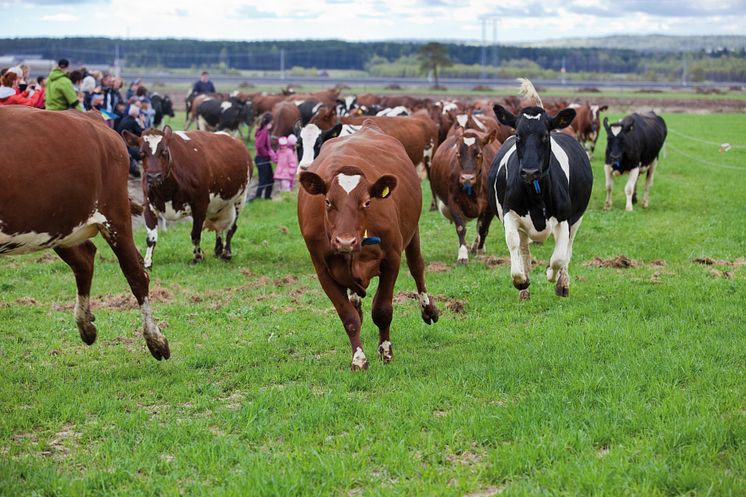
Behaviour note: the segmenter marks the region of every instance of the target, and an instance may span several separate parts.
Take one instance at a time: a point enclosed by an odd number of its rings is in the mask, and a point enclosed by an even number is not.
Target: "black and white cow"
[[[340,136],[345,136],[353,134],[360,130],[362,125],[338,124],[327,130],[322,130],[315,124],[311,123],[303,127],[300,132],[297,147],[297,152],[299,160],[299,167],[304,170],[308,168],[314,160],[319,154],[321,147],[325,141]]]
[[[237,133],[240,125],[249,123],[252,112],[252,106],[251,102],[247,102],[235,96],[231,96],[228,100],[222,101],[218,99],[208,99],[201,103],[197,109],[197,121],[199,130],[208,131],[226,131]]]
[[[561,133],[551,133],[569,125],[575,116],[574,109],[564,109],[555,116],[548,115],[543,107],[533,106],[522,108],[517,116],[498,104],[492,107],[499,122],[516,130],[516,134],[505,141],[492,163],[488,179],[488,199],[492,208],[504,225],[506,242],[510,252],[512,284],[519,290],[521,300],[529,299],[529,275],[531,267],[531,256],[529,250],[529,239],[540,242],[553,235],[556,243],[546,273],[548,280],[556,283],[555,291],[558,296],[568,296],[570,279],[568,269],[574,239],[590,199],[593,179],[589,159],[582,146],[573,138]]]
[[[307,100],[302,100],[293,102],[297,107],[300,112],[301,116],[301,125],[305,126],[324,104],[320,100],[309,99]]]
[[[604,208],[608,210],[612,204],[613,177],[629,173],[629,178],[625,187],[626,201],[626,210],[631,212],[636,201],[636,189],[639,173],[647,171],[646,181],[643,194],[642,207],[647,209],[649,202],[649,189],[653,182],[653,178],[657,163],[658,156],[667,136],[667,128],[664,120],[653,112],[643,114],[634,113],[625,117],[619,122],[609,125],[608,118],[604,118],[603,124],[607,134],[607,143],[605,163],[606,197]]]
[[[353,95],[350,95],[343,98],[337,98],[337,103],[336,107],[337,115],[341,116],[345,116],[349,114],[352,110],[358,107],[357,101],[357,97]]]
[[[173,108],[173,104],[169,96],[167,95],[162,96],[156,93],[154,93],[150,96],[152,107],[155,111],[154,122],[153,121],[154,127],[159,128],[163,121],[164,116],[168,116],[174,119],[175,115]]]

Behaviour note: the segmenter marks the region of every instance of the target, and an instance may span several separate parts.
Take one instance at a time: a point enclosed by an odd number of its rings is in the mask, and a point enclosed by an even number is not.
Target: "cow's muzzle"
[[[356,252],[361,250],[361,243],[359,237],[353,236],[335,236],[332,240],[332,249],[337,253],[351,253]]]
[[[540,179],[541,174],[541,170],[537,168],[523,168],[520,172],[521,179],[526,182],[531,183],[536,180]]]
[[[148,172],[146,175],[146,180],[148,185],[151,186],[155,186],[161,183],[163,179],[163,176],[161,172],[156,173]]]

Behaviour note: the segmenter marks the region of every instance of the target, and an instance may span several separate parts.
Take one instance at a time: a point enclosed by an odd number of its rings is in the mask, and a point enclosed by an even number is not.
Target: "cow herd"
[[[468,263],[467,222],[477,219],[477,233],[470,252],[482,253],[494,216],[502,222],[511,264],[511,278],[521,300],[529,299],[530,244],[553,236],[556,243],[545,274],[559,296],[569,296],[569,267],[573,244],[591,197],[593,178],[589,157],[594,153],[605,106],[562,102],[545,105],[531,83],[523,79],[520,98],[465,102],[364,95],[341,97],[337,89],[311,94],[198,96],[187,103],[199,127],[219,132],[150,130],[139,137],[125,133],[124,141],[93,113],[43,111],[19,106],[0,108],[0,144],[11,159],[0,164],[0,177],[6,187],[0,197],[0,256],[51,248],[73,269],[78,289],[74,317],[84,343],[93,344],[97,333],[89,304],[95,247],[89,239],[100,233],[112,248],[142,312],[144,336],[152,355],[158,359],[170,357],[169,345],[153,319],[148,298],[148,279],[158,235],[158,219],[192,218],[193,264],[202,260],[201,233],[205,228],[216,232],[215,256],[227,261],[232,258],[231,244],[254,167],[245,144],[224,131],[236,131],[262,111],[274,113],[273,137],[297,135],[299,164],[298,222],[320,284],[336,310],[350,341],[353,370],[369,368],[360,335],[363,312],[362,302],[372,277],[380,278],[370,314],[379,331],[378,356],[386,363],[394,358],[390,330],[393,313],[393,294],[403,252],[416,285],[423,321],[435,324],[440,314],[426,287],[419,229],[422,201],[421,179],[429,179],[433,208],[455,225],[458,242],[457,263]],[[642,207],[647,207],[656,161],[666,136],[665,121],[652,113],[630,115],[614,124],[602,119],[608,140],[606,151],[606,208],[610,208],[614,175],[628,174],[626,210],[632,210],[639,173],[647,171]],[[139,206],[127,196],[127,142],[140,149],[143,159],[143,207],[147,231],[144,262],[134,245],[130,216]]]

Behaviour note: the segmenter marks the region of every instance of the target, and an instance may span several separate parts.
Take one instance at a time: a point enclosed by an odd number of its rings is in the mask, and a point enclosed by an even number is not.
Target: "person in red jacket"
[[[271,112],[266,112],[260,116],[259,126],[256,128],[255,137],[256,156],[255,161],[259,176],[259,183],[256,194],[251,200],[261,198],[263,193],[266,200],[271,198],[274,181],[273,172],[271,163],[277,161],[277,153],[271,148],[270,133],[273,117]]]
[[[9,71],[5,73],[0,81],[0,105],[21,105],[36,106],[42,94],[41,92],[36,92],[32,89],[28,88],[22,92],[18,93],[18,76],[15,72]]]

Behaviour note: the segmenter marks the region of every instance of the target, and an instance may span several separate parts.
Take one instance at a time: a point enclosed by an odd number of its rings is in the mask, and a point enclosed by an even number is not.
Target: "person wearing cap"
[[[140,96],[139,100],[141,104],[141,115],[143,116],[144,128],[147,129],[152,127],[154,122],[155,114],[155,109],[153,109],[151,100],[146,96]]]
[[[72,108],[83,110],[80,100],[71,80],[68,78],[69,61],[66,59],[59,59],[57,66],[50,73],[47,80],[47,85],[45,93],[45,108],[48,110],[66,110]]]
[[[139,96],[138,91],[142,84],[142,79],[138,79],[133,82],[130,85],[126,93],[125,99],[128,100],[133,96]]]

